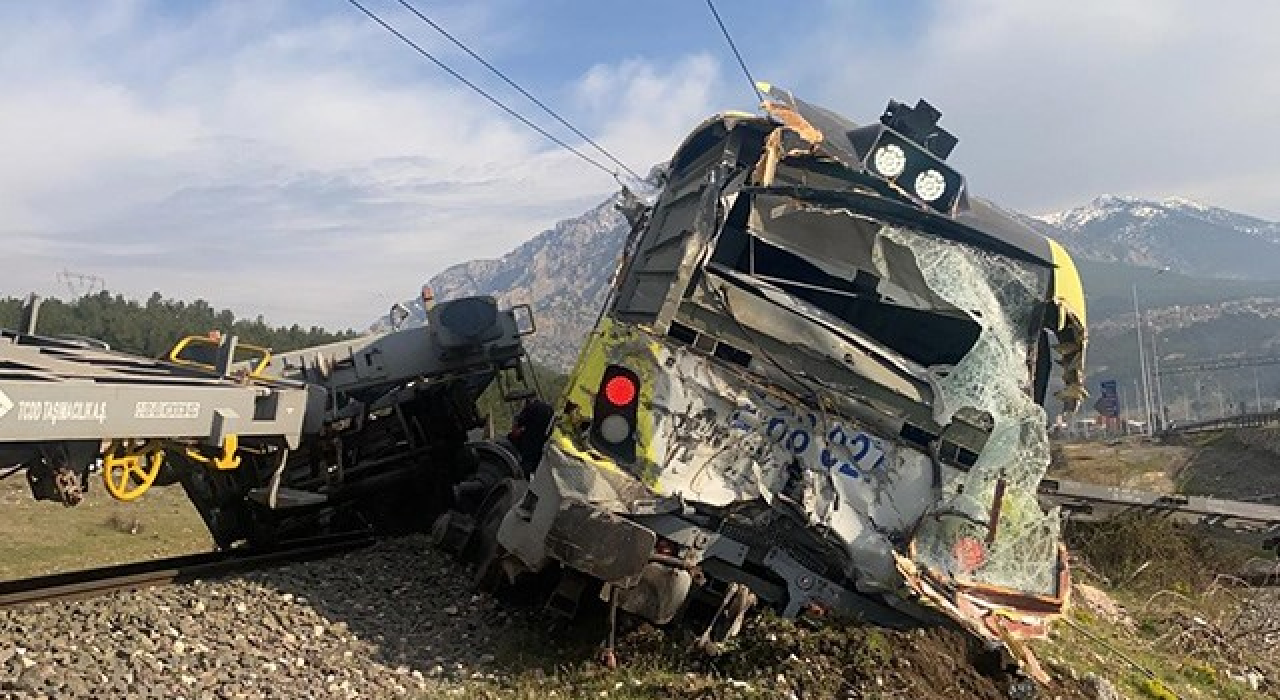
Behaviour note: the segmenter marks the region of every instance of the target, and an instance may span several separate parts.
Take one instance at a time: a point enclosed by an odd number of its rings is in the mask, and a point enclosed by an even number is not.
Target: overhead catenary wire
[[[617,180],[618,173],[565,142],[514,110],[454,70],[406,36],[356,0],[346,0],[386,30],[401,40],[435,65],[509,115],[555,144],[568,151]]]
[[[750,85],[760,103],[764,103],[764,97],[756,81],[749,70],[730,33],[721,18],[714,4],[713,0],[706,0],[709,8],[716,22],[730,47]]]
[[[437,23],[425,15],[406,0],[398,0],[398,2],[425,23],[466,53],[491,72],[569,130],[594,148],[602,155],[638,181],[643,178],[590,137],[581,131],[544,103],[462,42]]]

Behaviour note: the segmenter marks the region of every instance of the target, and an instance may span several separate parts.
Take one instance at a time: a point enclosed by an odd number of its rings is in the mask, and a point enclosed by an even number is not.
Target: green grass
[[[56,503],[33,500],[20,473],[0,482],[0,581],[99,566],[146,560],[212,549],[213,544],[201,519],[179,486],[153,487],[136,502],[119,504],[106,494],[99,477],[92,477],[88,495],[80,505],[68,508]]]

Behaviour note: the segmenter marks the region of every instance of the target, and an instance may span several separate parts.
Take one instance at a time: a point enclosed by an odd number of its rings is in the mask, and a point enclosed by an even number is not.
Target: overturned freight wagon
[[[470,438],[484,423],[476,402],[491,384],[508,401],[537,395],[522,338],[534,331],[532,311],[525,305],[501,310],[494,298],[479,296],[446,300],[428,311],[425,323],[282,353],[239,343],[235,337],[191,336],[180,341],[165,359],[152,359],[106,349],[98,343],[0,329],[0,478],[23,474],[35,499],[80,504],[97,467],[107,493],[120,501],[134,501],[154,485],[180,483],[220,547],[267,546],[329,530],[399,530],[425,527],[439,510],[468,504],[455,493],[484,486],[488,474],[524,477],[515,456],[499,444]]]
[[[1064,369],[1059,397],[1070,411],[1083,399],[1084,305],[1078,274],[1064,250],[986,202],[969,196],[963,176],[944,162],[957,140],[936,125],[939,114],[923,101],[913,108],[892,101],[880,122],[863,126],[765,85],[764,115],[721,113],[698,126],[675,152],[656,202],[629,208],[633,230],[603,314],[588,339],[562,399],[542,462],[497,529],[500,547],[488,568],[513,576],[559,564],[570,578],[603,581],[602,596],[620,608],[660,624],[671,621],[695,599],[716,612],[703,639],[713,644],[736,632],[747,609],[760,601],[790,616],[811,610],[848,613],[885,624],[944,615],[988,640],[1005,641],[1039,633],[1066,602],[1068,575],[1056,512],[1042,512],[1035,490],[1050,461],[1043,401],[1055,350]],[[584,586],[566,583],[560,593],[571,596]]]

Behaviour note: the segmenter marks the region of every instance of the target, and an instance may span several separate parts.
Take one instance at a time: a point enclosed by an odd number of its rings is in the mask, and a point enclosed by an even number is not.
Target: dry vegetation
[[[1069,666],[1076,674],[1093,672],[1113,680],[1129,698],[1273,698],[1280,669],[1280,592],[1271,588],[1251,588],[1231,575],[1259,552],[1209,534],[1177,526],[1157,517],[1131,517],[1105,524],[1073,527],[1070,532],[1077,581],[1087,581],[1103,593],[1077,591],[1072,612],[1038,650],[1054,666]]]
[[[1247,564],[1269,570],[1278,566],[1275,555],[1257,547],[1261,537],[1244,537],[1175,525],[1161,518],[1136,516],[1098,525],[1073,524],[1067,531],[1076,580],[1095,585],[1119,606],[1119,612],[1099,607],[1077,594],[1072,615],[1055,629],[1053,639],[1041,646],[1041,653],[1080,672],[1095,672],[1113,680],[1128,698],[1259,698],[1280,696],[1280,588],[1251,588],[1235,577]],[[1066,444],[1056,450],[1052,473],[1057,477],[1125,487],[1249,500],[1268,500],[1268,494],[1280,493],[1280,430],[1265,429],[1191,436],[1162,442],[1133,438],[1105,443]],[[1268,678],[1269,688],[1257,681]]]

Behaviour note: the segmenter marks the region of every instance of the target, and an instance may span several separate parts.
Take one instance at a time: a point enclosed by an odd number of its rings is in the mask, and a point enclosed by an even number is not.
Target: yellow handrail
[[[189,335],[178,341],[170,352],[167,359],[172,363],[187,366],[196,367],[213,371],[217,369],[214,362],[206,362],[182,356],[192,348],[212,348],[216,358],[217,348],[221,346],[221,341],[213,339],[207,336]],[[271,349],[255,345],[238,343],[235,348],[238,356],[241,350],[245,350],[249,356],[232,362],[251,360],[255,355],[258,359],[247,376],[259,379],[271,360]]]

